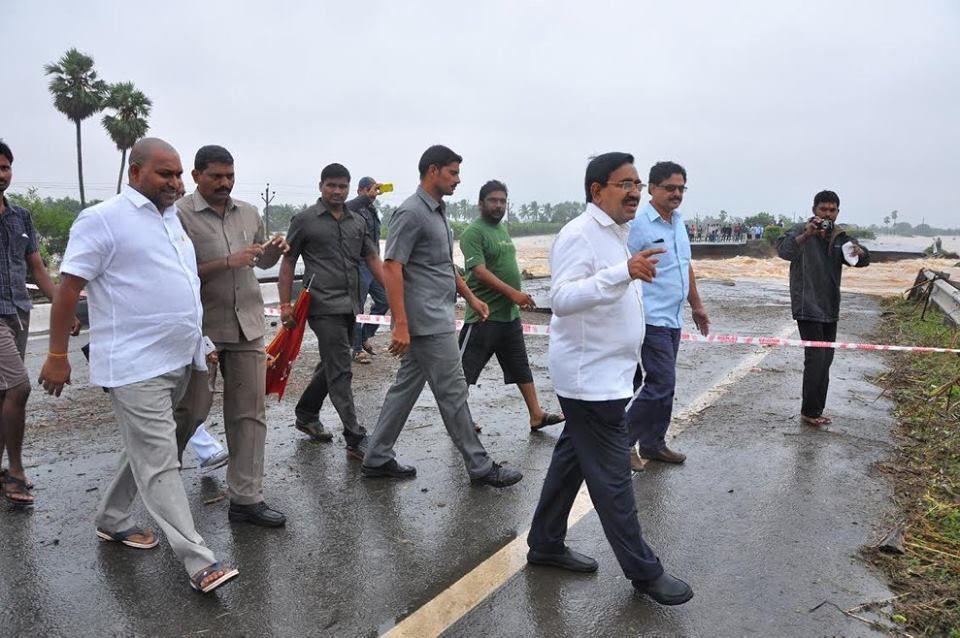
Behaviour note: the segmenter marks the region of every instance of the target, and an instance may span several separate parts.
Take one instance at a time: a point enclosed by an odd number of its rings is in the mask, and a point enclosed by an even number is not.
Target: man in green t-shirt
[[[562,422],[564,415],[547,413],[539,404],[526,351],[519,309],[532,309],[535,305],[533,299],[521,290],[521,276],[516,257],[516,249],[505,227],[501,223],[506,210],[507,186],[501,182],[492,179],[480,189],[479,202],[480,216],[460,236],[460,246],[465,262],[466,282],[471,291],[489,307],[489,318],[482,322],[472,308],[467,307],[464,327],[459,336],[463,370],[468,384],[474,385],[487,362],[495,353],[503,371],[505,384],[517,384],[530,414],[530,429],[535,430]]]

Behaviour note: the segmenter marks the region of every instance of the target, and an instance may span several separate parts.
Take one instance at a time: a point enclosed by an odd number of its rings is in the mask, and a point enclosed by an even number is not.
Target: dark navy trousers
[[[643,539],[632,485],[627,434],[624,418],[624,411],[629,399],[605,401],[584,401],[558,397],[566,420],[564,429],[556,444],[527,540],[529,547],[543,552],[558,553],[563,552],[569,514],[581,484],[585,481],[605,534],[626,577],[632,580],[653,580],[664,572],[659,560]]]
[[[679,348],[681,329],[656,326],[647,324],[641,352],[641,365],[637,369],[634,379],[634,390],[641,388],[627,414],[627,426],[631,444],[638,443],[641,452],[655,453],[665,447],[665,436],[671,420],[676,380],[676,361]]]

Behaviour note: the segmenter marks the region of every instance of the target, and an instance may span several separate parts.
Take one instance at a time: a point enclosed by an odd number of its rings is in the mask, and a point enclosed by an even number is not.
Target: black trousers
[[[624,410],[629,399],[605,401],[584,401],[558,397],[566,420],[565,427],[555,447],[528,537],[528,546],[542,552],[558,553],[563,551],[569,513],[581,485],[585,481],[605,534],[627,578],[634,580],[653,580],[664,572],[659,560],[643,539],[634,496],[629,459],[629,449]]]
[[[804,354],[804,366],[802,388],[802,400],[801,413],[806,416],[816,418],[821,416],[825,406],[829,383],[829,370],[833,360],[835,351],[833,348],[813,348],[807,347]],[[837,328],[837,322],[827,323],[797,320],[800,335],[803,340],[826,341],[832,342],[836,340]]]
[[[356,445],[366,434],[366,430],[358,425],[352,387],[352,344],[354,336],[355,317],[351,314],[338,315],[322,315],[309,317],[309,324],[317,337],[320,360],[308,385],[295,408],[296,417],[302,421],[315,421],[328,394],[343,424],[343,435],[348,445]]]
[[[637,368],[634,378],[634,391],[640,390],[627,414],[627,425],[630,444],[637,442],[641,453],[654,453],[666,448],[665,436],[670,424],[674,399],[676,380],[676,363],[681,337],[681,329],[648,325],[641,351],[641,364]]]

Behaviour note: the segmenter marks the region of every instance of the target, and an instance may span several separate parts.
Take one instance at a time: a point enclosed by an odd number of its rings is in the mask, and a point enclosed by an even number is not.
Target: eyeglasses
[[[659,185],[654,184],[655,187],[661,188],[665,190],[669,193],[679,192],[681,194],[690,189],[684,185],[669,184]]]
[[[606,184],[616,186],[621,189],[627,192],[630,192],[635,189],[642,190],[646,185],[642,181],[638,180],[624,180],[617,182],[609,182]]]

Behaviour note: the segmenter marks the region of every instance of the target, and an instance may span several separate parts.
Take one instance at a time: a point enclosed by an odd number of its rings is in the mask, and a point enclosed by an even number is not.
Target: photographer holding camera
[[[792,312],[802,339],[833,342],[836,338],[840,304],[840,286],[843,266],[866,267],[870,262],[870,252],[860,245],[835,223],[839,210],[839,196],[833,191],[821,191],[814,197],[813,216],[804,225],[798,225],[777,240],[777,249],[780,257],[790,262],[790,289]],[[832,420],[823,415],[829,381],[829,369],[833,359],[834,348],[809,348],[805,349],[802,391],[801,420],[813,426],[828,425]]]

